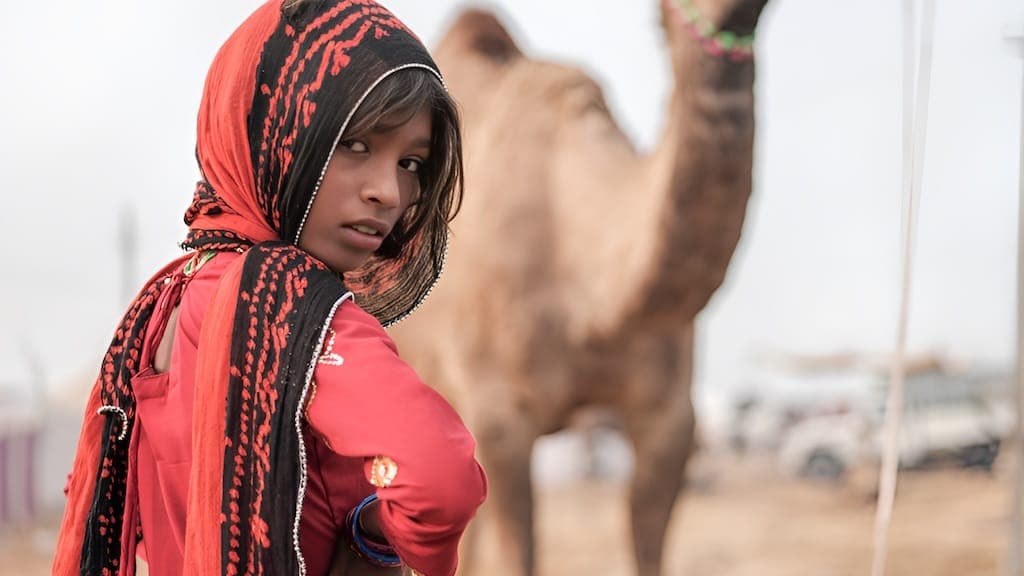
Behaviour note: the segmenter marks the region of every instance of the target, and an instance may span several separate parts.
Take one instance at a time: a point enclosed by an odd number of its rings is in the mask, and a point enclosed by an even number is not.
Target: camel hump
[[[477,53],[497,62],[505,62],[523,56],[521,51],[507,30],[501,23],[496,15],[483,9],[471,8],[463,11],[456,19],[441,42],[446,45],[454,45],[462,51],[467,50]]]

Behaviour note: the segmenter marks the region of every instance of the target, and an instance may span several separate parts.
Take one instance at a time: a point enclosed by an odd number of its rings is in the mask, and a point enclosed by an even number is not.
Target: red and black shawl
[[[415,67],[440,77],[435,64],[418,39],[386,9],[369,0],[308,0],[286,10],[280,0],[271,0],[251,15],[224,44],[209,70],[198,120],[197,155],[202,177],[185,218],[190,230],[184,246],[197,250],[235,250],[247,254],[224,273],[203,324],[197,364],[192,463],[184,566],[187,574],[304,574],[297,533],[305,476],[301,415],[312,369],[333,313],[348,292],[385,325],[397,321],[418,305],[441,273],[448,225],[439,215],[394,258],[376,257],[343,280],[294,245],[334,147],[362,98],[388,74]],[[158,308],[155,304],[168,289],[174,302],[180,297],[179,259],[150,279],[124,315],[105,356],[87,408],[72,473],[53,574],[133,574],[135,527],[124,523],[126,504],[134,495],[129,463],[135,408],[131,379],[141,369],[142,342],[150,326],[165,327],[172,306]]]

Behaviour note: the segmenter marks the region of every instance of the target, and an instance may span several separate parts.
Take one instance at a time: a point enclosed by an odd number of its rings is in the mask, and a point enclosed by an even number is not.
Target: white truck
[[[918,467],[940,462],[953,462],[963,466],[990,469],[995,461],[1001,441],[1012,433],[1015,418],[1014,407],[1000,385],[1001,379],[994,374],[974,373],[951,374],[938,371],[912,375],[905,382],[904,406],[898,440],[901,467]],[[832,409],[810,414],[789,428],[779,446],[778,457],[783,469],[789,473],[814,478],[841,479],[850,468],[860,464],[880,461],[882,451],[887,387],[879,383],[860,400],[847,402],[844,409]]]

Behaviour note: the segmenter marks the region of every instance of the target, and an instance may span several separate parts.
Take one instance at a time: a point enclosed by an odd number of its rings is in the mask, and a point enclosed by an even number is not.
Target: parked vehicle
[[[936,371],[913,375],[906,380],[903,411],[898,438],[900,464],[904,467],[920,467],[940,463],[952,463],[962,466],[992,469],[1002,440],[1012,432],[1014,415],[1011,403],[1004,398],[990,376],[982,374],[950,374]],[[809,415],[789,428],[781,442],[778,453],[779,461],[787,472],[807,477],[839,479],[854,465],[880,461],[882,453],[887,386],[873,386],[864,399],[832,406]]]

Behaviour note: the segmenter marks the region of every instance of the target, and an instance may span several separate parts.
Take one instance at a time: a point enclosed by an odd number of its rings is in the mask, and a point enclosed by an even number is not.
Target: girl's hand
[[[403,567],[383,568],[372,565],[356,555],[349,547],[345,538],[339,538],[330,570],[328,576],[403,576]]]

